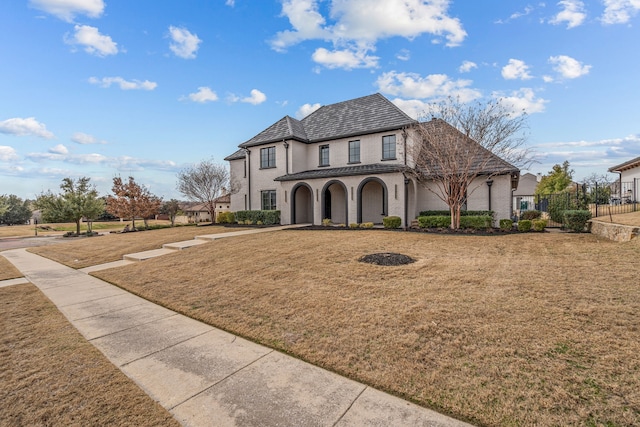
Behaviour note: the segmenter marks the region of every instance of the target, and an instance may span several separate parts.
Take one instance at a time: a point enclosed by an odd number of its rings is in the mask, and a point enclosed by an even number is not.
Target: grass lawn
[[[0,281],[5,280],[23,277],[22,273],[14,267],[12,263],[11,263],[4,257],[0,256]]]
[[[90,237],[68,238],[68,242],[58,244],[56,249],[52,250],[43,246],[29,249],[29,252],[36,253],[76,269],[121,260],[123,255],[161,248],[163,244],[194,239],[195,236],[228,232],[239,230],[235,228],[226,228],[222,226],[181,226],[183,227],[166,228],[135,232],[112,234]]]
[[[2,344],[0,348],[0,403],[0,426],[14,426],[179,426],[169,413],[146,394],[79,334],[49,300],[34,285],[26,284],[0,288],[0,337]]]
[[[636,212],[623,214],[611,215],[611,217],[608,215],[602,215],[596,218],[597,220],[605,222],[611,222],[624,225],[636,226],[640,226],[640,211]]]
[[[492,236],[455,236],[373,230],[351,231],[317,231],[291,230],[217,241],[197,248],[93,274],[172,309],[437,410],[480,425],[502,426],[547,425],[640,425],[640,267],[640,240],[618,244],[587,234],[554,233]],[[401,252],[419,261],[400,267],[385,267],[357,262],[362,255],[378,252]],[[44,252],[59,251],[60,245],[40,249]]]

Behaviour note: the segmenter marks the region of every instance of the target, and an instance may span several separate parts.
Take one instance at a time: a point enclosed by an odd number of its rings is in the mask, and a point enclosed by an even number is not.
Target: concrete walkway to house
[[[0,252],[52,301],[85,338],[104,353],[106,357],[170,412],[183,426],[469,426],[461,422],[403,400],[184,316],[136,296],[96,278],[21,249]],[[226,238],[256,232],[247,230],[215,236]],[[24,279],[14,280],[13,284],[25,283]],[[111,263],[100,268],[109,268],[118,263]]]

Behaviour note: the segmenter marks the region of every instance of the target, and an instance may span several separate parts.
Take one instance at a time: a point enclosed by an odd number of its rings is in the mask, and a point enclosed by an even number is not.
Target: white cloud
[[[500,24],[505,24],[513,20],[515,20],[528,15],[534,10],[534,8],[530,6],[526,6],[523,12],[515,12],[509,16],[510,17],[505,20],[500,19],[496,21],[495,22],[495,23]]]
[[[345,63],[348,69],[377,66],[377,58],[369,55],[369,51],[374,51],[377,41],[384,38],[401,37],[412,39],[424,34],[432,34],[438,41],[445,39],[448,46],[456,46],[461,44],[467,35],[460,21],[447,15],[449,0],[392,0],[373,2],[369,0],[329,0],[327,18],[320,11],[320,0],[284,0],[282,4],[282,15],[288,18],[292,29],[279,32],[270,42],[273,49],[282,52],[291,46],[306,40],[323,40],[333,44],[333,52],[323,47],[315,51],[314,60],[327,67],[336,68]],[[332,23],[326,23],[330,17]]]
[[[307,104],[309,103],[302,105],[295,114],[296,119],[302,119],[317,110],[321,107],[321,104],[317,103],[313,104]]]
[[[59,154],[63,155],[68,154],[69,151],[68,151],[67,147],[62,144],[59,144],[49,149],[49,152],[55,154]]]
[[[265,94],[260,91],[256,89],[252,89],[250,93],[250,96],[241,99],[241,102],[253,104],[251,105],[257,105],[262,103],[266,101],[267,98]]]
[[[407,61],[411,58],[411,54],[409,50],[405,49],[402,49],[396,54],[396,58],[402,61]]]
[[[380,92],[387,94],[408,98],[429,99],[436,99],[450,96],[459,97],[462,102],[467,102],[480,97],[481,95],[480,91],[469,87],[473,82],[470,80],[454,80],[444,74],[434,74],[423,77],[415,73],[407,73],[393,71],[382,74],[377,80],[376,83]]]
[[[542,98],[537,98],[533,89],[529,88],[521,88],[520,90],[512,92],[511,94],[506,96],[498,92],[493,93],[494,98],[500,99],[503,103],[503,105],[510,108],[513,113],[520,114],[523,112],[527,114],[539,113],[545,111],[545,104],[549,102]]]
[[[110,36],[100,34],[98,28],[86,25],[75,25],[74,28],[75,32],[72,37],[65,36],[65,41],[67,44],[84,46],[85,51],[90,54],[102,57],[109,55],[114,55],[118,53],[117,43],[113,42]]]
[[[568,79],[572,79],[580,77],[589,73],[592,65],[584,65],[574,58],[564,55],[557,56],[553,56],[549,58],[548,62],[553,65],[553,69],[561,75],[561,77]]]
[[[71,140],[71,141],[81,145],[100,144],[106,144],[106,141],[99,141],[93,136],[85,133],[79,132],[77,132],[72,135]]]
[[[45,124],[38,122],[33,116],[28,118],[13,118],[2,121],[0,121],[0,133],[19,136],[36,136],[47,139],[51,139],[54,138],[54,134],[46,129]]]
[[[235,0],[226,0],[225,4],[228,6],[232,7],[235,6]]]
[[[533,78],[529,73],[529,67],[524,61],[516,59],[509,59],[509,63],[502,68],[502,74],[503,78],[510,80],[516,79],[525,80]]]
[[[8,162],[17,160],[18,158],[17,151],[16,153],[15,149],[9,146],[0,146],[0,161],[4,162]]]
[[[566,21],[568,30],[569,29],[579,26],[583,23],[587,16],[584,10],[584,3],[579,0],[563,0],[557,3],[558,5],[563,8],[560,12],[551,19],[550,23],[558,25]]]
[[[620,24],[627,23],[631,18],[637,14],[640,9],[640,1],[636,0],[604,0],[605,10],[601,19],[604,24]]]
[[[76,15],[85,15],[92,18],[97,18],[101,16],[104,10],[105,5],[103,0],[30,0],[29,3],[31,7],[47,12],[67,22],[72,22]]]
[[[473,69],[478,68],[477,64],[471,61],[465,60],[459,68],[459,72],[464,73],[470,72]]]
[[[144,81],[135,80],[129,81],[126,80],[121,77],[106,77],[99,79],[95,77],[91,77],[88,81],[92,84],[98,85],[102,87],[107,88],[113,84],[117,84],[122,90],[146,90],[148,91],[153,90],[157,87],[157,83],[146,80]]]
[[[194,102],[203,103],[217,101],[218,97],[216,93],[212,91],[209,87],[199,87],[197,92],[189,94],[186,98]],[[180,99],[185,99],[184,97]]]
[[[195,34],[193,34],[186,29],[170,26],[169,29],[169,35],[172,41],[170,44],[171,51],[177,56],[186,59],[192,59],[196,57],[196,53],[202,40]]]
[[[429,103],[420,100],[414,99],[405,100],[400,98],[392,99],[392,103],[394,104],[404,112],[408,115],[414,119],[418,120],[422,118],[429,105]]]
[[[329,51],[324,48],[319,48],[312,54],[312,59],[317,63],[330,69],[341,68],[348,70],[356,68],[368,68],[377,67],[379,58],[375,56],[369,56],[366,54],[366,50],[357,51],[349,50],[341,50]]]

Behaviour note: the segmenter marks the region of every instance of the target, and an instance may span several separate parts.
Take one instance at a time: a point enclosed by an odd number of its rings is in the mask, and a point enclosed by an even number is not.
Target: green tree
[[[2,218],[2,217],[7,210],[9,209],[9,205],[8,198],[6,195],[0,195],[0,218]]]
[[[0,196],[4,199],[4,203],[0,201],[0,209],[4,211],[0,216],[0,223],[9,225],[24,224],[31,218],[32,212],[29,206],[29,200],[24,201],[15,195],[10,195],[8,196]]]
[[[564,161],[562,165],[556,164],[548,174],[542,177],[535,190],[534,195],[547,195],[561,193],[567,191],[571,185],[574,171],[570,169],[569,161]]]
[[[171,200],[164,202],[160,210],[161,213],[168,215],[171,222],[171,226],[174,227],[176,217],[180,211],[180,206],[178,200],[172,198]]]
[[[61,192],[57,195],[50,192],[42,194],[36,199],[35,206],[42,211],[43,218],[51,219],[55,219],[59,221],[73,221],[76,225],[76,235],[80,235],[81,222],[84,217],[88,220],[92,220],[99,216],[104,210],[104,202],[98,197],[98,193],[94,186],[90,185],[90,178],[82,177],[75,181],[70,178],[64,178],[60,186]]]

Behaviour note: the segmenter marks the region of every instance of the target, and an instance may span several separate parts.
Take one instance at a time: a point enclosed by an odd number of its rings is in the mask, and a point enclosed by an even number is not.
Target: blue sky
[[[546,173],[554,164],[569,160],[578,180],[594,172],[603,175],[609,167],[640,156],[640,57],[637,44],[640,39],[640,0],[566,0],[557,2],[410,0],[98,0],[14,0],[0,2],[0,194],[13,194],[30,199],[47,190],[57,191],[62,178],[88,176],[102,194],[109,193],[113,176],[130,176],[164,199],[182,197],[175,189],[177,171],[209,157],[220,163],[242,143],[287,114],[300,119],[319,106],[380,92],[415,118],[427,104],[450,95],[469,100],[501,97],[516,109],[528,111],[529,144],[539,159],[530,172]]]

